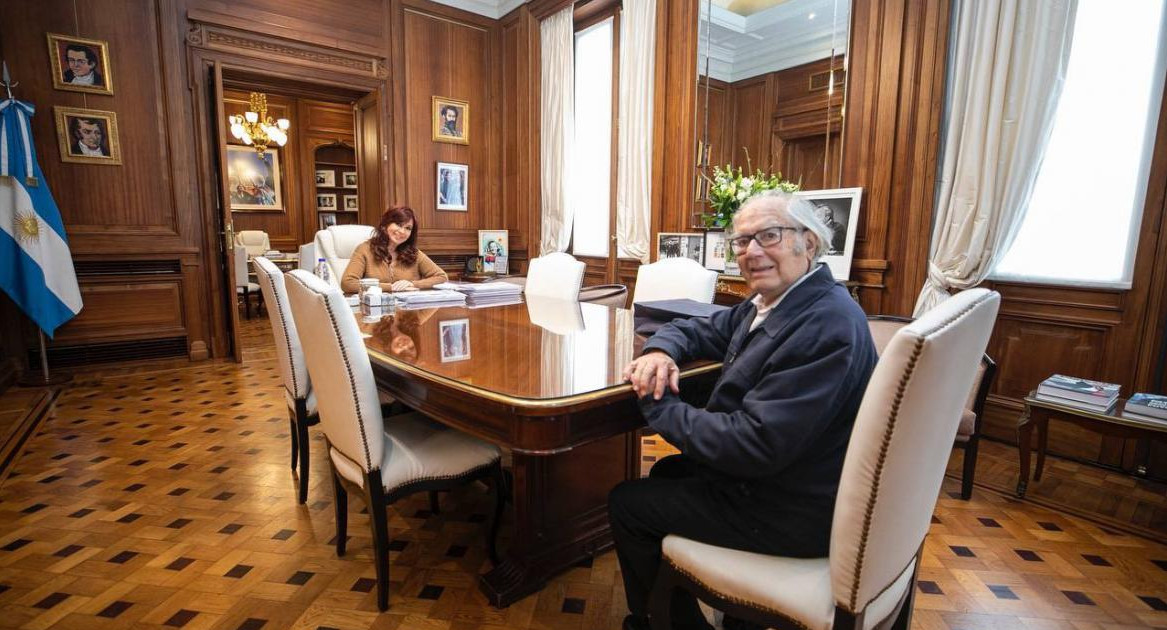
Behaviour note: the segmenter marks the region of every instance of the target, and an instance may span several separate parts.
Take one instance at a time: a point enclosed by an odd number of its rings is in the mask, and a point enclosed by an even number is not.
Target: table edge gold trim
[[[1022,398],[1026,404],[1031,404],[1056,410],[1070,412],[1113,424],[1117,424],[1130,427],[1148,429],[1159,432],[1167,432],[1167,426],[1162,426],[1124,417],[1119,415],[1102,414],[1094,411],[1037,398],[1034,391]]]
[[[534,409],[553,409],[591,401],[600,398],[632,391],[630,383],[587,393],[549,399],[534,399],[513,396],[466,384],[451,378],[429,372],[397,360],[382,352],[374,349],[368,349],[369,355],[387,364],[411,374],[433,380],[463,392],[471,393],[499,403]],[[702,374],[722,369],[722,362],[716,362],[711,364],[681,371],[680,378]]]

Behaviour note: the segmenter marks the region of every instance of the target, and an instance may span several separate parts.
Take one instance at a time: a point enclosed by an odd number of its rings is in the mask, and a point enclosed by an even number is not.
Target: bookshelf
[[[314,196],[318,228],[322,229],[330,225],[354,224],[358,222],[358,199],[360,183],[357,179],[355,152],[353,148],[343,144],[337,143],[318,147],[314,153]]]

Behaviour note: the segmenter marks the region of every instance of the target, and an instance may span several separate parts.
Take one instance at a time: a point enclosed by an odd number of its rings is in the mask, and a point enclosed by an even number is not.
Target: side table
[[[1033,476],[1035,482],[1040,481],[1044,466],[1048,437],[1048,423],[1051,417],[1071,423],[1088,430],[1105,435],[1127,438],[1146,438],[1167,440],[1167,423],[1159,424],[1121,417],[1126,400],[1121,398],[1109,413],[1096,412],[1037,398],[1035,389],[1023,398],[1025,407],[1018,423],[1020,471],[1016,494],[1019,498],[1024,497],[1030,478],[1030,457],[1032,434],[1036,427],[1038,436],[1036,469]]]

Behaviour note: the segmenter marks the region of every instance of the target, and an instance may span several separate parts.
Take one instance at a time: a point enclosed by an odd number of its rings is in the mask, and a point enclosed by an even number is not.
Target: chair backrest
[[[560,299],[577,300],[586,264],[563,252],[555,252],[531,260],[528,267],[527,280],[523,291],[529,295],[537,295]]]
[[[278,361],[285,388],[294,399],[306,399],[310,390],[310,381],[305,363],[303,350],[291,310],[284,275],[275,264],[265,257],[260,256],[253,259],[259,284],[262,291],[273,333]]]
[[[314,244],[316,257],[324,257],[329,267],[330,283],[334,286],[339,286],[341,277],[348,265],[354,251],[358,246],[372,237],[375,229],[371,226],[355,225],[335,225],[316,233]]]
[[[531,323],[557,335],[568,335],[585,329],[585,322],[579,301],[535,295],[528,297],[525,301]]]
[[[832,586],[836,605],[857,614],[909,567],[927,532],[961,414],[979,363],[987,345],[1000,302],[999,294],[983,289],[972,289],[959,293],[896,332],[882,354],[867,387],[848,446],[833,517],[830,556]]]
[[[234,262],[234,281],[236,287],[247,287],[249,284],[248,256],[245,248],[240,245],[235,245],[233,250]]]
[[[606,284],[585,287],[581,288],[578,298],[580,302],[587,302],[609,306],[614,306],[620,308],[626,308],[627,304],[628,291],[626,286],[619,284]]]
[[[639,266],[633,296],[633,303],[673,299],[689,299],[708,304],[713,302],[718,272],[706,269],[700,264],[689,258],[678,257],[662,259],[655,263]]]
[[[299,255],[298,268],[311,272],[315,271],[315,264],[317,260],[315,244],[313,242],[304,244],[299,247]]]
[[[338,287],[330,286],[318,277],[304,270],[294,270],[286,276],[290,306],[304,351],[305,360],[316,397],[321,425],[332,447],[361,466],[365,472],[380,468],[385,448],[381,412],[376,385],[366,349],[352,311]]]
[[[262,255],[271,250],[269,237],[266,232],[259,230],[244,230],[235,234],[235,245],[240,245],[245,247],[248,255],[252,257]]]

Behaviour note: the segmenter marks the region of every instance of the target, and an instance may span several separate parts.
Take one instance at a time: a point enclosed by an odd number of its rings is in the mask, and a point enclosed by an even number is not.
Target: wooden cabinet
[[[316,147],[314,154],[315,159],[314,184],[314,199],[318,228],[323,229],[331,225],[358,223],[359,201],[359,185],[355,152],[354,148],[341,142],[334,142]]]

